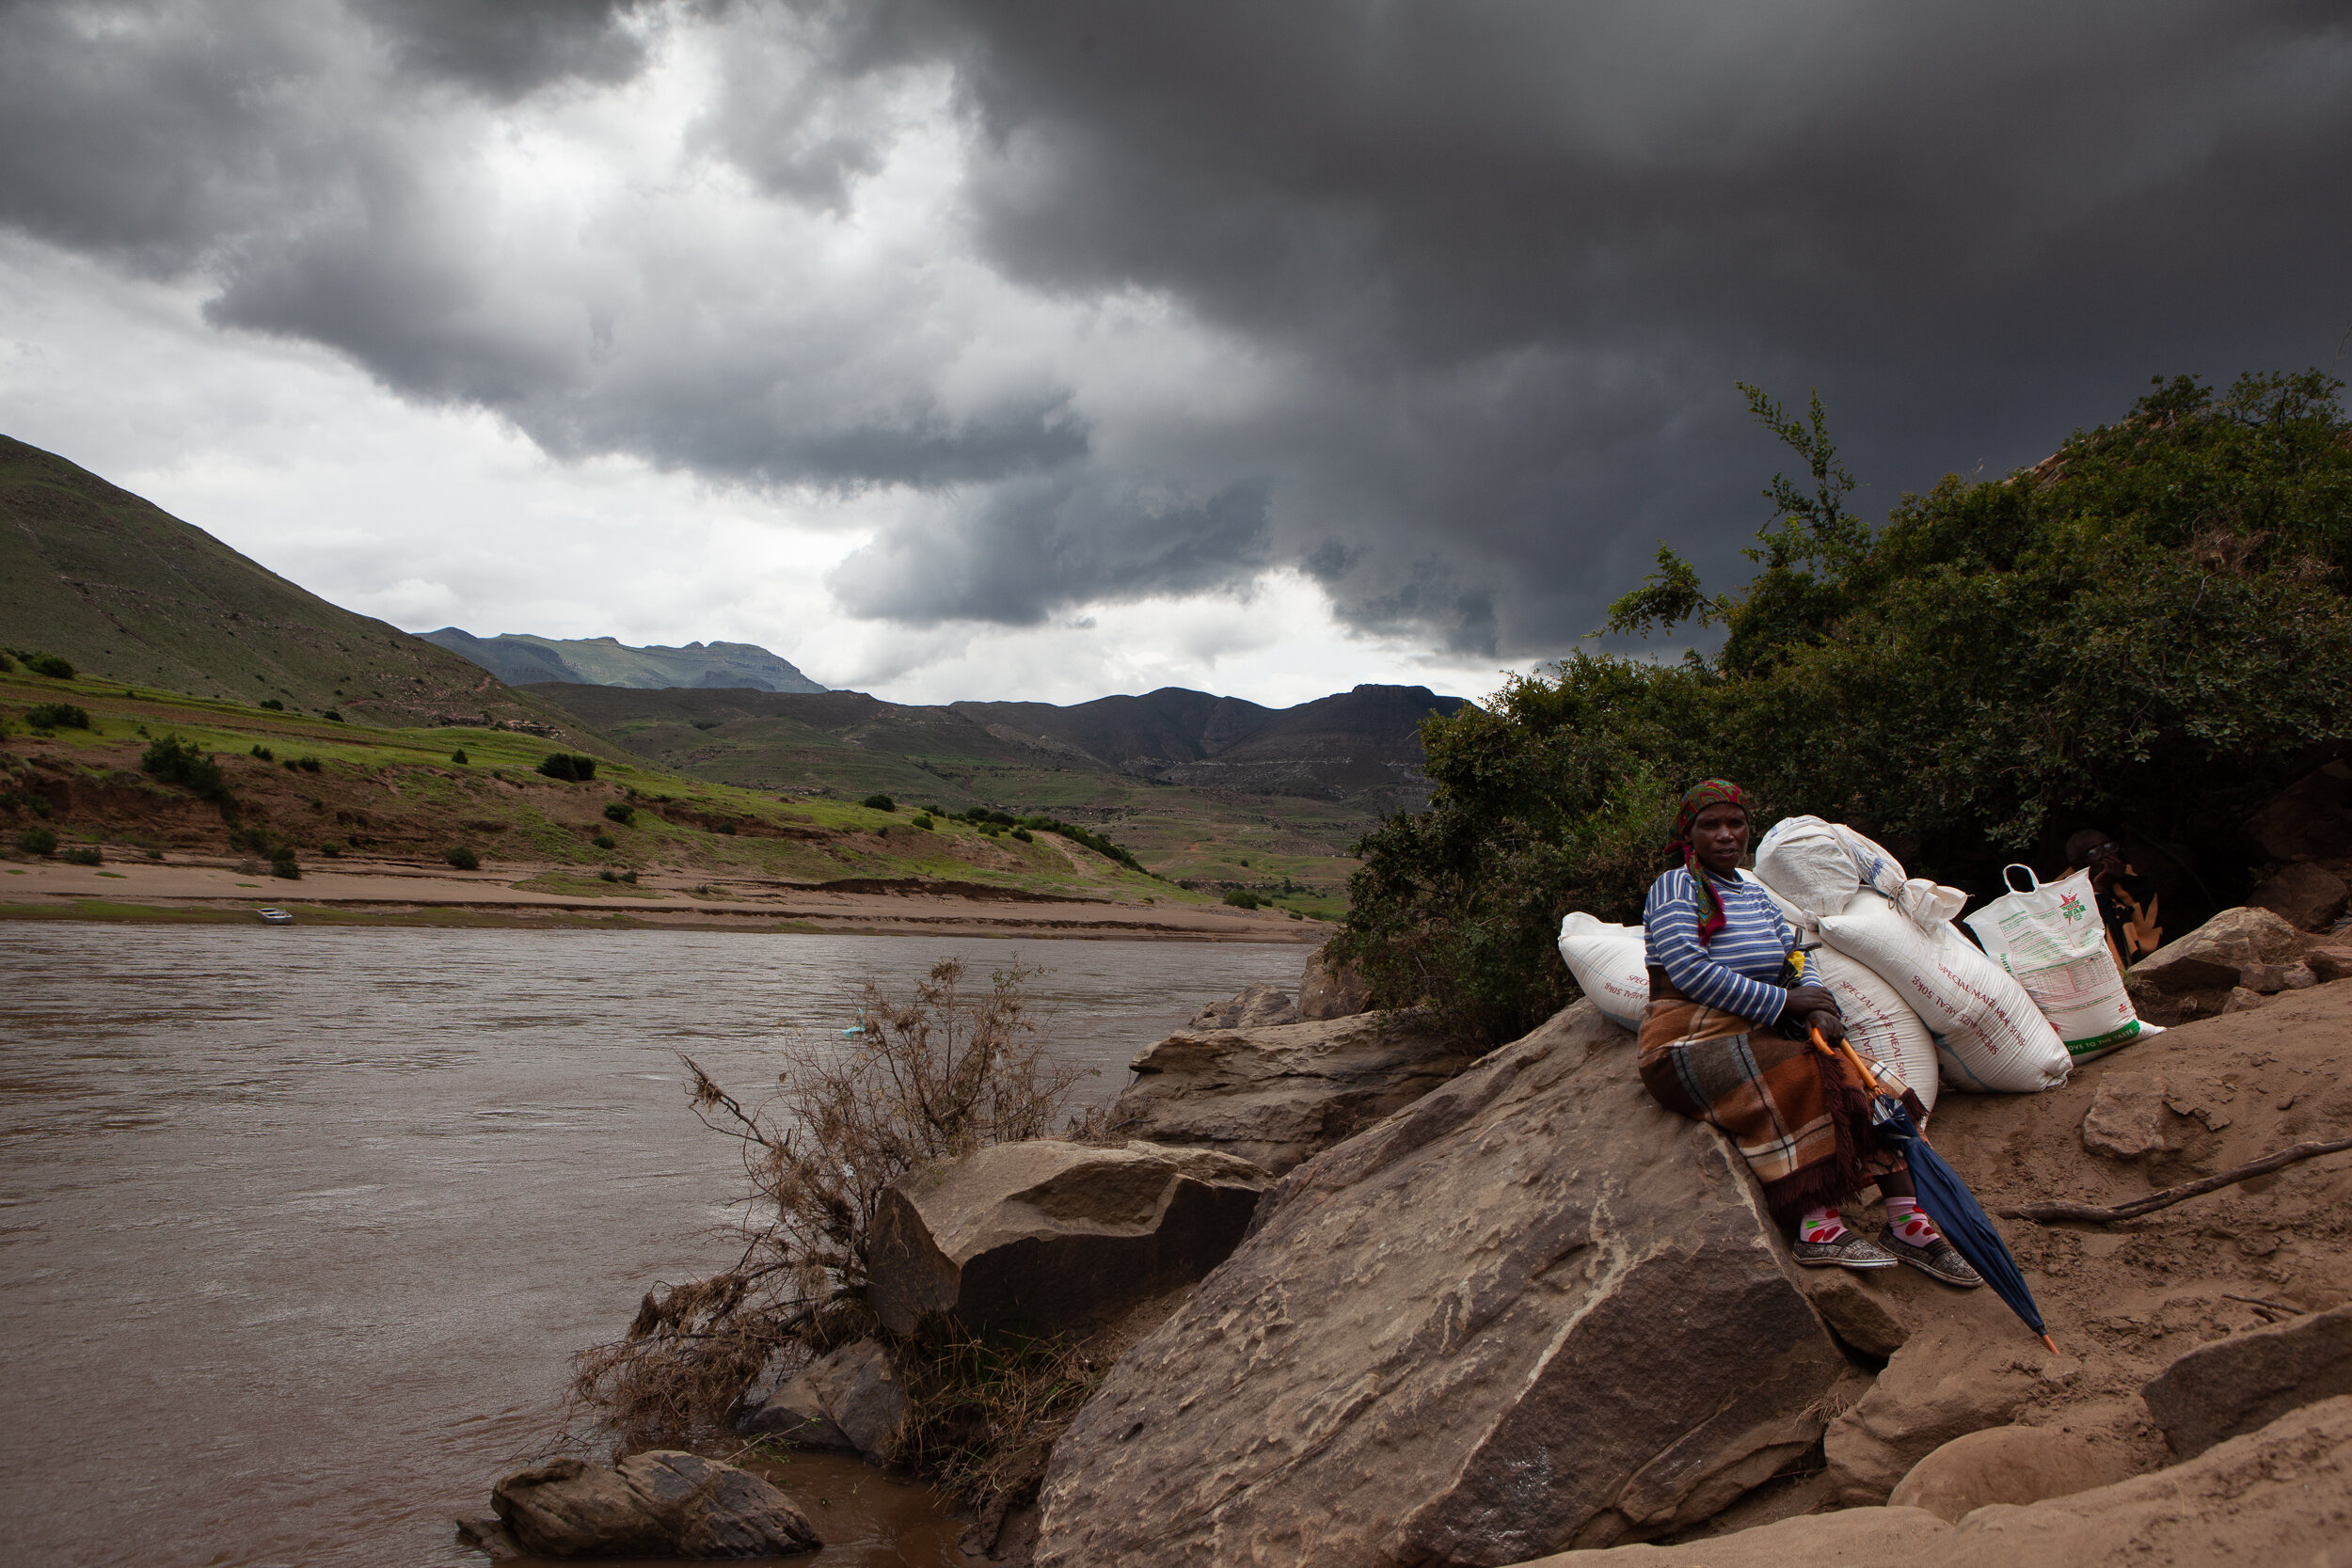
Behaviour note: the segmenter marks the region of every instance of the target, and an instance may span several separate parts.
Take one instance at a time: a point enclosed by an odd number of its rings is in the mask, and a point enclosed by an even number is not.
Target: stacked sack
[[[2007,971],[1970,942],[1952,923],[1965,900],[1960,891],[1905,876],[1901,865],[1881,847],[1845,827],[1798,816],[1776,824],[1757,847],[1757,877],[1790,909],[1802,932],[1808,921],[1830,949],[1867,969],[1895,991],[1933,1036],[1941,1072],[1956,1088],[2037,1093],[2064,1083],[2073,1065],[2064,1043],[2030,996]]]
[[[1892,1067],[1931,1110],[1941,1079],[1973,1091],[2037,1092],[2064,1083],[2073,1063],[2066,1044],[2018,980],[1967,940],[1952,923],[1965,899],[1959,891],[1906,876],[1900,863],[1881,847],[1844,826],[1799,816],[1778,823],[1757,847],[1756,873],[1740,875],[1763,886],[1804,942],[1820,942],[1808,955],[1808,977],[1836,994],[1856,1050]],[[1580,987],[1610,1019],[1637,1033],[1649,992],[1642,927],[1611,924],[1574,912],[1564,919],[1558,946]]]

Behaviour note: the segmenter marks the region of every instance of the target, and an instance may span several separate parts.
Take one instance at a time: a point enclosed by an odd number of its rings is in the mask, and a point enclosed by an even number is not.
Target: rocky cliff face
[[[1625,1033],[1582,1003],[1393,1117],[1298,1168],[1263,1200],[1250,1237],[1168,1322],[1125,1354],[1057,1447],[1043,1491],[1039,1564],[1505,1564],[1563,1547],[1653,1535],[1712,1513],[1800,1454],[1822,1433],[1831,1388],[1849,1373],[1846,1359],[1793,1282],[1741,1164],[1710,1131],[1662,1111],[1641,1089]]]

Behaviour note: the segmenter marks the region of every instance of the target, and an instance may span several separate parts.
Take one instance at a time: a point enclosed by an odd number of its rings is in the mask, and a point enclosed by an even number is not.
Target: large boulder
[[[2249,898],[2249,905],[2269,910],[2297,928],[2308,931],[2323,931],[2346,907],[2348,889],[2344,880],[2318,865],[2306,863],[2287,865],[2263,882]]]
[[[2208,922],[2134,963],[2126,974],[2126,988],[2139,1014],[2153,1022],[2170,1023],[2222,1011],[2233,990],[2242,989],[2266,994],[2312,983],[2312,976],[2299,961],[2315,941],[2268,909],[2243,907],[2223,911]]]
[[[889,1457],[893,1441],[909,1410],[909,1400],[886,1350],[877,1341],[866,1338],[837,1348],[755,1401],[748,1401],[735,1426],[740,1435],[775,1435],[801,1449],[859,1452],[880,1461]]]
[[[2340,760],[2327,764],[2285,788],[2246,824],[2248,835],[2264,857],[2279,862],[2352,856],[2352,764]]]
[[[2143,1399],[2174,1452],[2186,1459],[2217,1444],[2265,1425],[2292,1409],[2334,1396],[2352,1394],[2352,1306],[2312,1315],[2201,1345],[2180,1357],[2143,1388]]]
[[[1822,1432],[1824,1402],[1849,1364],[1791,1278],[1792,1267],[1742,1161],[1713,1130],[1659,1108],[1638,1083],[1631,1042],[1587,1000],[1375,1127],[1294,1171],[1264,1201],[1248,1240],[1167,1321],[1124,1354],[1057,1446],[1041,1496],[1040,1568],[1126,1562],[1182,1565],[1502,1564],[1563,1546],[1657,1534],[1708,1516],[1804,1453]]]
[[[1120,1148],[1040,1140],[995,1146],[912,1173],[883,1193],[871,1233],[869,1299],[885,1328],[910,1334],[926,1312],[948,1313],[976,1333],[1014,1324],[1036,1332],[1089,1331],[1116,1318],[1130,1306],[1201,1278],[1238,1244],[1269,1177],[1250,1162],[1211,1150],[1131,1142]]]
[[[1361,970],[1352,965],[1337,964],[1328,957],[1328,944],[1317,948],[1307,959],[1299,983],[1296,1009],[1301,1020],[1321,1021],[1355,1016],[1368,1009],[1371,988]]]
[[[1898,1482],[1886,1503],[1890,1509],[1917,1508],[1955,1524],[1978,1508],[1995,1503],[2022,1505],[2086,1491],[2122,1479],[2116,1459],[2073,1434],[2047,1428],[2005,1425],[1964,1434],[1929,1452]]]
[[[1298,1022],[1299,1015],[1289,995],[1269,983],[1251,983],[1228,1001],[1207,1005],[1195,1015],[1189,1027],[1196,1031],[1216,1031],[1285,1024]]]
[[[760,1478],[731,1465],[679,1450],[649,1450],[625,1458],[615,1469],[589,1465],[576,1458],[560,1459],[507,1476],[493,1490],[493,1510],[516,1543],[535,1556],[595,1557],[722,1559],[779,1557],[818,1549],[821,1544],[808,1519],[787,1496]],[[494,1533],[470,1519],[460,1526],[494,1548]]]
[[[1251,1161],[1279,1175],[1371,1125],[1457,1075],[1475,1059],[1473,1052],[1418,1012],[1388,1011],[1265,1028],[1185,1032],[1169,1037],[1141,1053],[1130,1065],[1137,1077],[1112,1106],[1107,1124],[1117,1133],[1164,1143],[1211,1148]]]

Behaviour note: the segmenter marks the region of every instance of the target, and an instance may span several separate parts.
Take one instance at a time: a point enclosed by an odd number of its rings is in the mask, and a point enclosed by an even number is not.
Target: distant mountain
[[[738,689],[814,695],[830,689],[806,678],[793,664],[757,645],[718,641],[675,646],[628,647],[611,637],[564,641],[511,632],[483,639],[452,626],[421,636],[487,669],[511,685],[563,683],[642,689]]]
[[[631,750],[680,770],[726,782],[850,793],[931,790],[961,800],[963,785],[993,804],[1000,791],[982,787],[982,777],[1044,771],[1116,774],[1213,791],[1351,802],[1363,811],[1417,809],[1427,798],[1418,725],[1430,713],[1452,713],[1466,703],[1419,687],[1367,686],[1283,710],[1175,687],[1063,707],[1046,704],[966,702],[936,706],[896,705],[856,691],[805,695],[742,690],[653,690],[567,684],[532,689]]]
[[[271,573],[205,532],[51,452],[0,436],[0,643],[59,654],[87,673],[131,684],[251,704],[271,700],[311,713],[330,709],[389,726],[491,721],[556,733],[560,718],[465,659],[381,622],[345,610]]]

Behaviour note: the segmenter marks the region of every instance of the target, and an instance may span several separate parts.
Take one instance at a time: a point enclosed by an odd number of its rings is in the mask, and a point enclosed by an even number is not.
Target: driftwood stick
[[[2215,1175],[2163,1190],[2135,1201],[2106,1207],[2059,1202],[2032,1204],[1998,1210],[2002,1217],[2022,1218],[2046,1224],[2062,1220],[2102,1224],[2132,1219],[2312,1158],[2352,1149],[2352,1138],[2300,1143]]]

